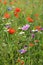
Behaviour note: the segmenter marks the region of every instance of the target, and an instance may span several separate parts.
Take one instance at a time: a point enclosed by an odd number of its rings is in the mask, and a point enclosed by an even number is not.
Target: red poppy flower
[[[23,62],[22,60],[21,65],[24,65],[24,61]]]
[[[17,61],[18,62],[20,62],[21,61],[19,57]]]
[[[9,13],[5,13],[4,16],[4,18],[10,18],[10,14]]]
[[[14,12],[14,15],[17,19],[19,17],[18,14],[19,13]]]
[[[40,31],[41,26],[40,28],[40,26],[37,26],[34,28]]]
[[[37,17],[40,15],[36,14],[34,15]]]
[[[40,41],[38,40],[33,41],[37,43]]]
[[[7,30],[9,31],[8,32],[11,34],[13,34],[17,31],[11,28]]]
[[[1,3],[3,1],[1,0],[0,0]]]
[[[7,1],[6,0],[2,3],[5,5],[7,4]]]
[[[36,20],[38,20],[38,18],[39,14],[35,14]]]
[[[13,1],[9,3],[12,5],[15,3]]]
[[[27,20],[32,23],[33,22],[34,22],[32,18],[28,17],[27,16]]]
[[[17,13],[21,11],[21,9],[20,8],[16,8],[15,11],[16,13],[17,11]]]
[[[32,47],[35,45],[32,43],[30,43],[29,46]]]

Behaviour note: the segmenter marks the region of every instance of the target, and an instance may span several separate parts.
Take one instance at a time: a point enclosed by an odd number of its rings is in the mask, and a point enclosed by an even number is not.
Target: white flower
[[[18,34],[24,34],[26,32],[21,32]]]
[[[37,31],[41,34],[43,33],[41,31]]]
[[[32,32],[38,32],[37,28],[36,30],[32,30]]]
[[[21,27],[18,27],[18,29],[21,29]]]
[[[15,6],[12,6],[12,8],[15,8]]]
[[[7,19],[3,17],[2,20],[3,20]]]

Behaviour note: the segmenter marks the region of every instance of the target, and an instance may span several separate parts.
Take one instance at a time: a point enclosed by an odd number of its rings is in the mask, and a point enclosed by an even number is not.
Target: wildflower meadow
[[[43,65],[43,0],[0,0],[0,65]]]

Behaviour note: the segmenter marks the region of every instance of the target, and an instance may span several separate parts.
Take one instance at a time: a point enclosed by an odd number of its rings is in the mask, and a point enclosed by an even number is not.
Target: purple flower
[[[13,9],[10,7],[8,7],[9,12],[11,10]]]
[[[43,28],[40,28],[41,31],[43,31]]]
[[[10,25],[5,25],[6,28],[10,28]]]
[[[27,29],[31,26],[27,24],[20,29],[25,30],[29,30]]]
[[[22,54],[26,52],[28,50],[22,49],[18,51]]]
[[[36,35],[32,34],[32,38],[36,37],[34,36]]]

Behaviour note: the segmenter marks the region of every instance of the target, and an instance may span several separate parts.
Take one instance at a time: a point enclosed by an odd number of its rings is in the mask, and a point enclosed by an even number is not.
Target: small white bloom
[[[2,19],[5,20],[3,19],[7,19],[3,17]]]
[[[4,32],[7,32],[7,30],[4,30]]]
[[[12,8],[15,8],[15,6],[12,6]]]
[[[35,29],[37,30],[32,30],[32,32],[37,32],[39,30]]]
[[[43,34],[41,33],[43,32],[39,31],[40,34]]]
[[[21,32],[18,34],[24,34],[26,32]]]
[[[20,29],[21,29],[21,27],[17,28]]]
[[[21,57],[21,59],[24,59],[24,57]]]

